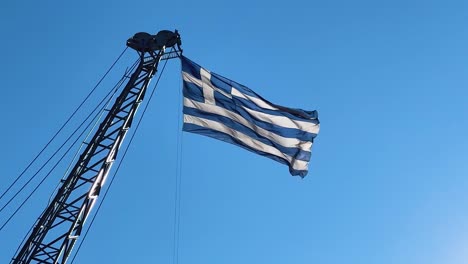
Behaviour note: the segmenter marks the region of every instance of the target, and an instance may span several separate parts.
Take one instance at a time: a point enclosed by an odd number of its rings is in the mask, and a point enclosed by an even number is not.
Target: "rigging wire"
[[[62,144],[52,155],[28,180],[3,206],[0,210],[1,213],[16,197],[42,170],[55,156],[70,140],[80,129],[89,119],[109,95],[113,92],[113,94],[108,100],[107,105],[110,101],[122,84],[124,79],[123,77],[114,87],[98,104],[93,110],[85,119]],[[48,176],[52,171],[70,150],[71,148],[79,139],[89,127],[92,122],[90,122],[74,142],[62,156],[52,169],[51,169],[47,175]],[[97,119],[95,118],[100,114],[96,114],[92,120]],[[102,106],[100,112],[104,107],[106,106]],[[46,176],[39,185],[44,181]]]
[[[102,103],[104,101],[101,101],[96,107],[85,119],[74,131],[51,156],[36,172],[27,182],[23,184],[23,185],[10,199],[0,210],[0,212],[4,210],[6,206],[8,206],[17,195],[30,183],[55,156],[69,141],[82,126],[87,122],[89,118],[98,108]],[[84,130],[78,137],[71,146],[73,146],[77,141],[83,134],[89,126],[89,124]],[[70,149],[71,148],[69,148],[62,157],[62,158],[67,154]],[[108,97],[110,93],[108,93],[104,99]],[[56,163],[54,167],[54,168],[59,164]],[[102,112],[102,108],[101,106],[101,110]],[[94,120],[96,117],[92,119]],[[51,172],[50,170],[49,173]]]
[[[85,131],[90,127],[93,122],[89,122],[89,123],[76,139],[54,165],[49,171],[41,180],[30,193],[4,223],[0,228],[0,232],[5,227],[16,214],[32,196],[49,176],[65,157],[71,149],[78,141]],[[47,164],[55,155],[68,141],[79,129],[79,127],[83,125],[89,118],[89,115],[74,132],[61,146],[47,162],[31,177],[27,183],[23,185],[20,189],[0,210],[0,212],[22,191],[31,180],[37,176],[37,175]],[[97,124],[99,120],[97,118],[102,111],[105,107],[104,105],[101,109],[92,120],[96,119],[95,123]],[[110,97],[107,103],[109,103],[112,97]],[[98,105],[93,111],[90,115],[97,109]]]
[[[32,196],[43,183],[60,163],[82,136],[89,128],[93,122],[91,121],[95,120],[94,124],[93,129],[89,130],[87,137],[89,136],[99,121],[105,108],[109,105],[112,99],[116,93],[122,85],[124,80],[127,73],[124,74],[124,75],[108,94],[103,98],[93,110],[85,119],[75,130],[52,156],[47,161],[15,194],[0,210],[0,213],[31,181],[34,177],[35,178],[38,174],[50,161],[68,142],[73,136],[90,118],[96,110],[100,109],[99,110],[78,136],[75,140],[68,148],[65,152],[54,165],[35,187],[31,192],[20,205],[4,223],[0,228],[0,232],[7,225],[16,214]],[[107,97],[107,102],[103,104],[106,99]],[[32,227],[26,236],[26,237],[32,229]],[[133,64],[136,65],[137,63]]]
[[[124,81],[127,76],[128,73],[133,71],[136,67],[138,64],[139,60],[137,59],[134,63],[130,68],[131,69],[127,69],[122,77],[112,90],[114,91],[112,95],[107,102],[104,108],[108,107],[110,102],[120,88]],[[79,148],[75,153],[75,154],[69,164],[61,180],[64,180],[67,176],[69,171],[74,163],[74,162],[80,153],[80,152],[82,148],[85,144],[84,142],[88,139],[90,134],[91,134],[95,127],[94,125],[93,128],[89,130],[89,133],[81,144]],[[49,204],[52,197],[61,185],[61,182],[59,182],[49,198]],[[100,105],[103,101],[109,94],[104,97],[104,99],[98,104]],[[101,109],[101,115],[102,115],[103,112],[101,107]],[[98,116],[96,115],[94,119],[93,120]],[[98,118],[99,121],[101,117]],[[95,126],[98,123],[96,122]]]
[[[173,239],[173,262],[174,264],[178,263],[179,257],[179,243],[180,225],[181,189],[181,183],[182,177],[181,179],[182,169],[181,165],[182,163],[182,129],[181,124],[182,116],[181,118],[182,109],[182,105],[179,101],[178,120],[178,129],[177,142],[176,167],[174,199],[174,216]],[[182,98],[181,91],[183,89],[179,89],[179,94],[178,98]]]
[[[152,99],[157,86],[164,71],[168,60],[165,60],[165,62],[152,91],[147,103],[144,108],[141,116],[129,141],[127,145],[120,161],[106,190],[104,193],[100,203],[96,210],[86,231],[83,236],[73,257],[70,264],[73,264],[75,259],[79,252],[87,236],[89,231],[91,228],[100,209],[110,189],[125,158],[128,150],[137,132],[143,118]]]
[[[92,129],[90,129],[88,134],[78,150],[75,154],[72,160],[62,178],[62,180],[67,176],[68,171],[73,163],[73,161],[77,156],[81,148],[86,140],[92,132],[99,121],[101,117],[97,118],[100,114],[102,117],[103,110],[108,107],[112,99],[115,95],[122,85],[128,73],[132,71],[138,64],[139,60],[136,60],[134,64],[130,68],[126,70],[123,76],[104,98],[103,98],[93,110],[86,118],[78,127],[72,135],[81,127],[106,99],[108,97],[107,101],[99,110],[91,120],[91,121],[83,130],[77,138],[62,157],[57,163],[41,181],[30,194],[16,210],[10,218],[4,224],[0,229],[0,232],[6,225],[27,201],[39,187],[63,158],[77,142],[88,128],[93,123],[92,120],[96,120]],[[26,239],[34,228],[35,223],[26,234],[17,249],[15,255],[17,254]],[[49,199],[48,204],[50,204],[51,198],[57,190],[61,184],[61,181],[59,183],[52,193]]]
[[[51,143],[60,133],[69,122],[94,92],[108,74],[123,55],[129,47],[126,47],[98,82],[85,98],[66,121],[54,135],[33,159],[14,181],[9,186],[0,196],[0,201],[16,183],[17,181],[21,179],[24,174],[48,147]]]

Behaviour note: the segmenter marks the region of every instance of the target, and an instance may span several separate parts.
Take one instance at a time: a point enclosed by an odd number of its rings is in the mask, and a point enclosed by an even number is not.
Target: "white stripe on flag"
[[[253,139],[237,130],[234,130],[228,127],[221,123],[207,119],[197,117],[185,114],[184,115],[184,123],[189,123],[217,131],[222,132],[231,136],[235,138],[240,141],[247,146],[255,150],[270,154],[286,160],[292,165],[291,167],[295,170],[308,170],[308,162],[300,160],[297,160],[283,153],[277,149],[271,146],[257,140]]]
[[[231,94],[234,96],[246,99],[252,102],[258,106],[265,109],[274,110],[279,110],[266,102],[258,98],[253,97],[242,93],[238,90],[236,88],[232,87]]]
[[[214,90],[212,86],[211,85],[211,80],[210,82],[211,77],[211,73],[203,68],[200,68],[200,74],[203,85],[203,94],[205,101],[205,103],[213,105],[215,104]]]
[[[251,129],[256,133],[276,143],[285,147],[298,148],[304,151],[310,151],[313,142],[307,141],[302,141],[295,138],[287,138],[276,134],[257,126],[250,122],[240,115],[219,106],[206,104],[189,99],[184,97],[184,106],[199,109],[206,112],[215,114],[229,118]]]

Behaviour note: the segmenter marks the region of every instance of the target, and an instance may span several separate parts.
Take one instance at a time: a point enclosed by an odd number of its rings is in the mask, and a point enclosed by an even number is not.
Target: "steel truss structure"
[[[127,45],[137,51],[140,57],[139,63],[129,79],[126,85],[110,109],[92,138],[86,145],[84,150],[68,175],[62,182],[55,196],[37,220],[31,233],[22,245],[16,256],[12,259],[11,263],[19,264],[28,263],[66,263],[71,253],[73,248],[81,234],[86,220],[95,204],[125,137],[132,124],[135,114],[144,97],[151,79],[157,71],[159,61],[174,58],[180,55],[180,37],[177,31],[173,32],[164,30],[155,35],[151,35],[147,33],[138,33],[127,41]],[[165,53],[165,49],[177,44],[178,50]]]

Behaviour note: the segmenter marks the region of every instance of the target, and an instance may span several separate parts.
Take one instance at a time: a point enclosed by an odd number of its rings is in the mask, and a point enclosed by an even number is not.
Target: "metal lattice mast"
[[[177,56],[181,53],[180,44],[180,37],[177,32],[161,31],[156,35],[151,35],[147,33],[138,33],[132,38],[127,41],[127,46],[137,50],[140,56],[139,64],[129,79],[125,87],[103,120],[92,139],[87,143],[85,149],[69,174],[63,181],[56,195],[36,222],[31,233],[14,258],[11,263],[66,263],[69,256],[83,229],[85,222],[97,200],[101,189],[117,156],[118,151],[131,125],[135,114],[144,97],[148,85],[151,79],[156,72],[158,64],[161,59],[169,59]],[[177,45],[180,51],[165,53],[165,49]]]

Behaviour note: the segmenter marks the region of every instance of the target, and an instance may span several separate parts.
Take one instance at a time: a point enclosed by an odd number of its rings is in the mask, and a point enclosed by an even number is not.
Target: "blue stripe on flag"
[[[187,59],[186,57],[182,56],[181,59],[183,63],[182,64],[182,71],[188,73],[198,79],[201,79],[200,70],[201,68],[202,67],[197,64]],[[191,62],[188,62],[189,61]]]
[[[188,82],[184,82],[183,85],[183,96],[199,102],[204,102],[205,100],[204,95],[203,97],[203,92],[200,87],[193,83]]]
[[[235,87],[241,91],[243,93],[253,97],[261,99],[267,102],[269,102],[260,96],[247,87],[241,84],[222,76],[216,73],[212,73],[212,77],[211,81],[215,80],[216,83],[225,83],[225,84],[230,86]]]
[[[258,106],[254,103],[248,100],[243,98],[233,97],[233,99],[232,100],[236,102],[236,104],[244,106],[248,108],[256,111],[260,111],[271,115],[284,116],[285,116],[293,120],[308,122],[311,122],[315,124],[318,124],[318,120],[311,120],[312,117],[315,116],[313,112],[310,114],[306,114],[310,116],[309,118],[305,118],[296,114],[291,109],[279,111],[280,110],[273,110],[262,108]]]

